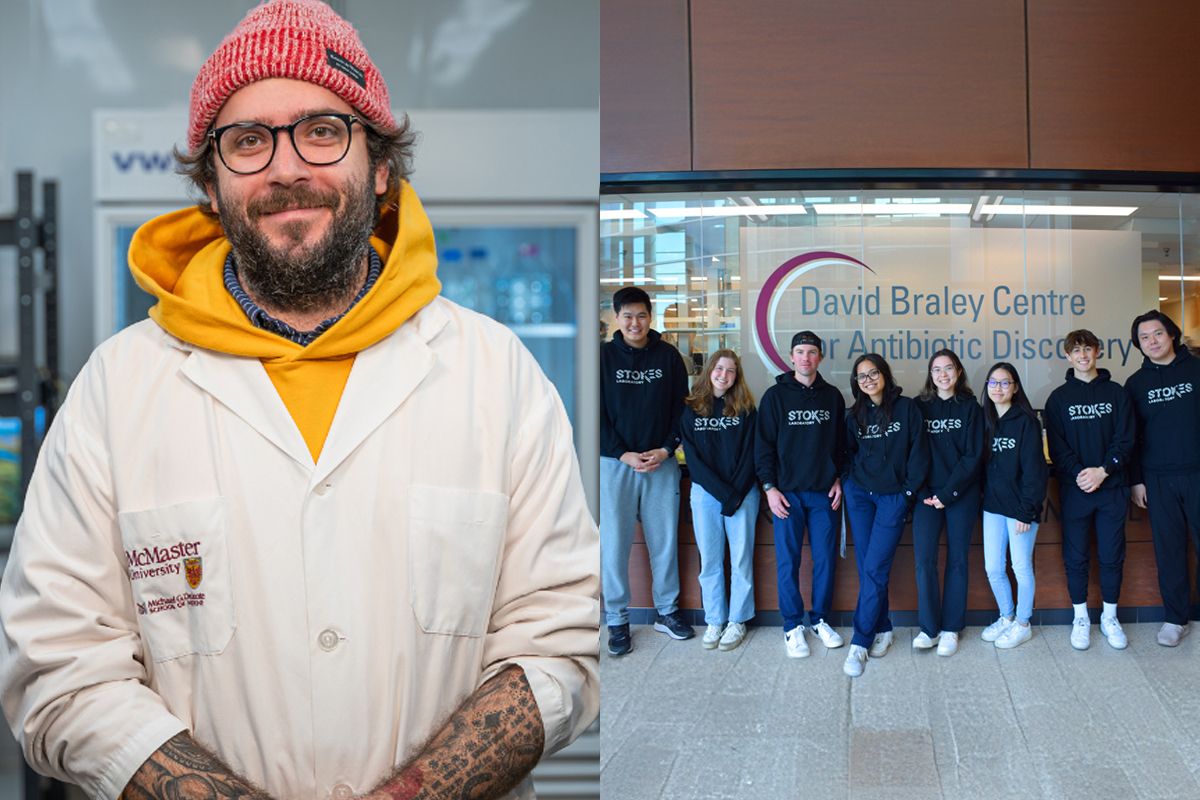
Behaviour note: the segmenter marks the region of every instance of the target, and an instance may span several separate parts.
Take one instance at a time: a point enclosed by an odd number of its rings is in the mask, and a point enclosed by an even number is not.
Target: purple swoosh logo
[[[832,251],[817,251],[800,255],[787,260],[774,271],[763,284],[756,306],[755,319],[755,331],[762,349],[780,370],[787,371],[792,368],[777,350],[769,329],[768,318],[771,300],[777,288],[793,270],[809,262],[826,259],[836,259],[854,263],[874,274],[874,270],[861,261],[844,254]]]

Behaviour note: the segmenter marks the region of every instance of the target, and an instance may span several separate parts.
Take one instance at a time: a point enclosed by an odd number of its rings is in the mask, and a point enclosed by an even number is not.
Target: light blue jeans
[[[636,522],[640,520],[648,553],[652,582],[652,599],[658,614],[669,614],[677,610],[679,590],[677,535],[679,511],[679,467],[674,457],[669,458],[653,473],[638,473],[616,458],[600,457],[600,529],[602,590],[606,625],[628,624],[628,605],[630,600],[629,567]]]
[[[1014,616],[1014,609],[1011,586],[1006,569],[1006,549],[1011,553],[1012,564],[1017,583],[1017,599],[1015,615],[1018,622],[1027,623],[1031,620],[1034,601],[1035,585],[1033,558],[1038,522],[1032,523],[1029,532],[1016,533],[1017,520],[989,512],[983,511],[983,538],[985,570],[1001,615],[1006,618]]]
[[[720,514],[720,502],[694,481],[689,492],[693,526],[701,561],[699,578],[706,624],[722,626],[729,622],[744,622],[754,616],[753,571],[753,552],[760,497],[757,486],[752,487],[733,516],[728,518]],[[729,599],[726,599],[724,569],[726,540],[729,546],[731,574]]]

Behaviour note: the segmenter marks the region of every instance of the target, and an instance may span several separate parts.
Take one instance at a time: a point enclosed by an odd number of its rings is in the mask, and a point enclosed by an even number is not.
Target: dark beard
[[[326,308],[345,309],[359,290],[370,237],[376,222],[376,199],[369,181],[350,185],[344,197],[335,190],[321,192],[305,186],[274,192],[266,197],[250,201],[241,210],[226,202],[218,192],[218,211],[225,233],[231,244],[240,281],[251,296],[270,313],[307,313]],[[251,223],[263,215],[297,207],[329,207],[333,217],[325,235],[311,246],[283,252],[274,249],[264,235]],[[302,221],[283,226],[282,234],[292,242],[299,243],[308,227]]]

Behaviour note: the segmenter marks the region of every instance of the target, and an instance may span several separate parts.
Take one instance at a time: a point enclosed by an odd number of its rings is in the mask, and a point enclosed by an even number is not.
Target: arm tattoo
[[[186,733],[180,733],[166,742],[140,767],[126,787],[122,796],[127,800],[270,800],[269,795],[245,779],[238,776],[214,755],[203,748]]]
[[[511,666],[479,687],[450,718],[445,725],[410,762],[368,795],[369,800],[486,800],[502,796],[516,786],[536,765],[544,749],[544,731],[539,710],[524,673],[518,666]]]

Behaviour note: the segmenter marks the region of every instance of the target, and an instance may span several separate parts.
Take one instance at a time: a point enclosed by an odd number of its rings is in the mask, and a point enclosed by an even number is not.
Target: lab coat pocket
[[[125,552],[126,566],[142,634],[155,663],[190,655],[213,655],[221,653],[231,641],[236,625],[227,539],[227,514],[223,498],[209,498],[163,507],[120,513],[118,518]]]
[[[408,571],[411,604],[418,623],[424,632],[479,637],[486,632],[492,609],[492,602],[506,526],[508,498],[498,493],[462,490],[420,485],[410,487],[408,515]]]

